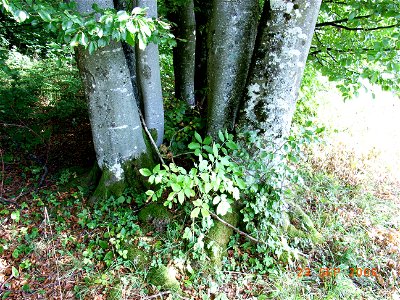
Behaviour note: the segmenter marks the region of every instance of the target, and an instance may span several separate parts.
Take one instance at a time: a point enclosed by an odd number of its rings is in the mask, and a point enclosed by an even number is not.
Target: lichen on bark
[[[285,1],[279,0],[265,1],[264,10],[259,25],[257,38],[247,85],[244,102],[239,115],[239,129],[256,131],[268,138],[279,140],[288,136],[303,73],[321,1],[314,0]]]

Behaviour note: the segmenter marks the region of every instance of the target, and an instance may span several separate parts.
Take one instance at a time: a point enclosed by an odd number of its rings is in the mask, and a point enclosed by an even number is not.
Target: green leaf
[[[14,211],[11,213],[11,219],[12,219],[16,222],[18,223],[20,219],[20,211],[18,210]]]
[[[203,217],[208,217],[210,214],[208,210],[204,208],[201,208],[201,213]]]
[[[12,253],[12,257],[16,259],[18,259],[20,252],[17,247]]]
[[[171,185],[171,187],[174,192],[178,192],[181,191],[181,186],[178,184],[174,182],[172,182]]]
[[[200,207],[196,207],[191,213],[191,217],[192,219],[197,218],[200,212]]]
[[[129,19],[130,17],[127,13],[126,11],[119,11],[117,12],[118,20],[119,21],[125,21]]]
[[[193,235],[192,236],[192,232],[190,228],[189,227],[185,227],[184,233],[182,237],[184,239],[186,239],[190,241],[191,240]]]
[[[232,193],[233,197],[235,200],[239,200],[240,198],[240,193],[238,188],[236,187],[234,187]]]
[[[102,38],[97,41],[98,45],[98,47],[102,47],[106,46],[108,42],[105,38]]]
[[[106,241],[100,240],[99,239],[99,243],[98,241],[100,247],[105,250],[106,249],[108,248],[108,243]]]
[[[220,130],[218,133],[219,138],[221,141],[222,142],[226,141],[225,140],[225,138],[222,132]]]
[[[183,204],[184,200],[185,197],[184,192],[182,189],[180,192],[179,190],[178,196],[178,200],[180,204]]]
[[[233,150],[237,150],[238,148],[237,144],[235,142],[231,141],[227,141],[226,144],[229,149]]]
[[[41,18],[46,22],[51,22],[52,19],[50,14],[47,11],[43,10],[39,10],[38,13]]]
[[[73,25],[73,21],[69,20],[64,20],[62,23],[62,29],[65,30],[70,29]]]
[[[213,202],[214,205],[218,204],[221,200],[221,197],[217,195],[218,196],[214,197]]]
[[[85,33],[82,32],[80,36],[80,42],[83,46],[87,46],[88,42],[88,38],[85,34]]]
[[[235,179],[236,183],[240,189],[244,190],[245,188],[246,190],[246,185],[245,181],[240,178],[236,177]]]
[[[21,10],[17,10],[15,13],[17,23],[18,22],[23,22],[29,17],[27,13],[26,12]]]
[[[89,52],[89,54],[93,54],[94,52],[97,48],[97,43],[93,41],[92,40],[89,44],[88,48]]]
[[[217,211],[216,209],[217,214],[222,215],[220,216],[224,216],[228,211],[230,207],[230,203],[229,205],[228,201],[221,201],[217,207]]]
[[[140,50],[144,50],[146,47],[146,41],[147,41],[141,33],[139,32],[138,36],[139,48]]]
[[[12,276],[15,278],[19,278],[19,274],[20,276],[18,269],[16,269],[13,265],[12,268]]]
[[[196,132],[193,134],[195,135],[195,139],[200,143],[202,143],[202,139],[200,135]]]
[[[206,171],[207,169],[208,171],[208,162],[205,160],[201,160],[198,166],[199,170],[202,172]]]
[[[151,31],[149,27],[147,26],[149,25],[143,24],[142,23],[140,28],[144,35],[149,36],[151,36]]]
[[[120,196],[120,197],[116,199],[116,202],[119,204],[121,204],[125,202],[125,197],[124,196]]]
[[[110,251],[106,253],[104,257],[105,262],[106,261],[110,261],[113,260],[114,256],[113,252],[111,251]]]
[[[184,192],[186,196],[186,197],[190,198],[192,196],[192,192],[195,192],[193,190],[189,188],[185,188],[184,191]]]
[[[213,148],[211,146],[207,145],[203,146],[204,150],[208,151],[207,152],[212,154],[213,152]]]
[[[154,192],[153,190],[147,190],[145,193],[146,195],[151,196],[155,193]]]
[[[204,145],[208,145],[211,144],[212,140],[213,139],[209,136],[208,136],[204,139],[203,143]]]
[[[207,182],[206,182],[204,186],[204,189],[206,194],[210,192],[209,191],[213,188],[212,187],[211,183]]]
[[[194,205],[199,207],[203,205],[203,203],[201,199],[198,199],[194,201],[193,202]]]
[[[216,158],[218,155],[218,148],[216,144],[213,144],[213,153]]]
[[[188,146],[188,148],[192,150],[201,148],[201,145],[200,144],[195,142],[191,142]]]
[[[150,176],[152,173],[149,169],[145,168],[139,170],[140,174],[146,177]]]
[[[161,168],[160,164],[157,164],[153,169],[153,173],[158,173],[159,172]]]

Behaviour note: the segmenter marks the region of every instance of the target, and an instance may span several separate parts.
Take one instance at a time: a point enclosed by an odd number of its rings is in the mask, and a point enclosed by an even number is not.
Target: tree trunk
[[[129,71],[122,47],[120,42],[111,42],[108,46],[99,49],[90,55],[86,49],[79,48],[77,52],[77,60],[88,102],[94,145],[98,164],[102,171],[102,177],[95,193],[95,197],[107,197],[111,194],[121,194],[125,186],[126,173],[139,158],[144,158],[144,162],[152,159],[142,133],[142,128],[139,116],[137,104],[134,100],[134,93]],[[90,12],[93,2],[104,8],[113,7],[112,0],[108,1],[77,1],[77,9],[82,13]]]
[[[196,26],[193,0],[186,0],[183,4],[176,7],[172,7],[172,10],[169,14],[169,20],[176,24],[173,28],[173,32],[177,40],[177,45],[173,50],[173,60],[175,80],[175,98],[184,100],[191,107],[195,106],[194,87],[195,65],[196,33]]]
[[[127,43],[122,41],[122,45],[127,63],[131,76],[131,81],[133,86],[134,94],[134,99],[136,100],[140,109],[141,104],[137,78],[136,49]],[[114,5],[117,10],[123,10],[127,11],[132,10],[135,5],[136,5],[136,1],[132,1],[131,4],[124,0],[114,0]]]
[[[160,72],[159,55],[158,45],[150,42],[144,50],[137,49],[137,70],[139,90],[142,100],[142,105],[144,114],[144,118],[147,126],[152,133],[157,135],[155,139],[158,146],[162,144],[164,133],[164,114]],[[137,3],[139,7],[148,7],[147,16],[153,18],[157,18],[157,0],[138,0]]]
[[[237,112],[239,103],[244,91],[252,52],[256,35],[256,30],[259,13],[259,0],[236,0],[232,1],[216,0],[213,3],[212,21],[209,30],[209,51],[207,72],[208,86],[207,101],[208,133],[215,136],[219,130],[228,129],[233,129],[234,122]]]
[[[212,0],[194,0],[195,12],[196,31],[195,62],[195,80],[194,84],[196,103],[200,108],[204,108],[206,98],[207,84],[207,64],[208,50],[207,45],[208,27],[212,9]]]
[[[300,0],[295,2],[280,0],[269,0],[265,2],[263,14],[259,25],[258,34],[247,86],[244,107],[240,114],[239,127],[243,130],[254,130],[259,132],[269,139],[277,141],[288,136],[293,115],[295,110],[297,97],[318,14],[321,0]]]

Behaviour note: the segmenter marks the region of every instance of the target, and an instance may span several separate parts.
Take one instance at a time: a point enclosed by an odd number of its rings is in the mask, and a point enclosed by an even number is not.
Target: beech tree
[[[172,28],[178,41],[174,51],[175,89],[177,97],[185,101],[191,106],[198,105],[207,119],[207,133],[214,136],[223,129],[240,131],[255,130],[262,136],[278,140],[288,135],[304,68],[308,55],[321,2],[312,0],[290,1],[283,0],[265,1],[260,8],[260,1],[211,1],[169,0],[162,3],[167,10],[167,15],[174,24]],[[47,24],[48,29],[59,33],[59,38],[73,46],[80,46],[77,58],[88,98],[95,146],[99,165],[106,174],[102,182],[124,180],[123,169],[128,169],[143,154],[149,162],[153,151],[144,130],[144,123],[152,133],[158,147],[162,142],[164,117],[160,83],[158,52],[156,42],[163,40],[157,16],[157,1],[141,1],[131,4],[149,8],[146,12],[137,8],[128,13],[123,10],[111,12],[115,8],[125,8],[117,1],[77,1],[78,14],[73,12],[73,4],[63,4],[57,9],[43,3],[34,6],[18,1],[11,2],[3,0],[1,6],[19,21],[36,19]],[[397,86],[398,82],[393,75],[399,67],[395,59],[397,46],[389,39],[362,48],[371,64],[361,71],[337,65],[346,65],[356,58],[349,58],[351,51],[328,45],[329,41],[338,37],[334,30],[346,31],[379,36],[379,32],[389,32],[395,35],[398,30],[397,14],[398,4],[383,1],[377,6],[368,2],[365,6],[357,0],[344,4],[324,4],[310,58],[315,67],[336,80],[345,80],[340,86],[343,92],[348,94],[357,83],[358,77],[367,77],[387,88]],[[380,74],[377,59],[385,58],[387,71]],[[355,36],[342,37],[345,45],[350,44]],[[348,16],[341,19],[331,20],[335,15],[346,16],[347,11]],[[373,28],[370,22],[381,22]],[[360,16],[357,9],[364,13]]]
[[[198,61],[206,61],[206,73],[201,65],[198,70],[206,75],[205,100],[205,110],[207,118],[207,133],[216,136],[220,130],[233,130],[236,123],[241,130],[255,130],[266,137],[283,138],[288,135],[297,96],[319,9],[320,1],[305,0],[294,3],[286,1],[266,1],[261,14],[258,1],[234,1],[230,2],[215,0],[209,8],[211,13],[198,19],[205,18],[201,34],[207,36],[206,43],[195,46],[195,17],[194,3],[188,0],[170,6],[170,16],[176,23],[175,32],[180,39],[174,52],[174,61],[177,95],[190,105],[194,105],[195,69],[196,54],[201,57]],[[142,167],[145,160],[151,166],[152,148],[145,143],[148,138],[144,133],[144,126],[155,130],[157,146],[162,142],[163,124],[163,114],[157,45],[151,43],[143,50],[136,47],[124,52],[120,41],[112,41],[107,46],[92,52],[79,48],[77,58],[89,103],[91,123],[98,163],[103,173],[96,195],[119,194],[125,186],[126,173],[131,174],[132,167]],[[89,13],[93,4],[97,4],[100,8],[113,8],[113,1],[78,1],[78,13]],[[150,17],[157,17],[156,1],[138,1],[138,5],[149,7],[146,14]],[[134,59],[136,67],[128,67]],[[140,120],[142,114],[145,120]],[[135,59],[128,57],[134,55]]]

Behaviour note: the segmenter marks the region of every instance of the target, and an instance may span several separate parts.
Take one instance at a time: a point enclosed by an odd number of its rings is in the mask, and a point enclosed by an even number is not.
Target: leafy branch
[[[146,9],[136,7],[129,13],[123,10],[117,11],[114,9],[101,9],[97,5],[93,5],[93,12],[85,15],[78,13],[74,3],[60,3],[56,8],[45,2],[36,2],[28,1],[28,4],[24,5],[17,1],[1,0],[0,7],[3,12],[7,13],[19,23],[30,21],[31,25],[35,26],[41,23],[45,23],[45,29],[51,32],[58,33],[58,40],[73,47],[81,45],[88,49],[91,54],[97,49],[105,46],[112,41],[124,41],[133,46],[137,41],[140,49],[144,49],[149,42],[165,42],[173,43],[173,35],[169,33],[170,25],[162,20],[149,18],[146,15]]]

